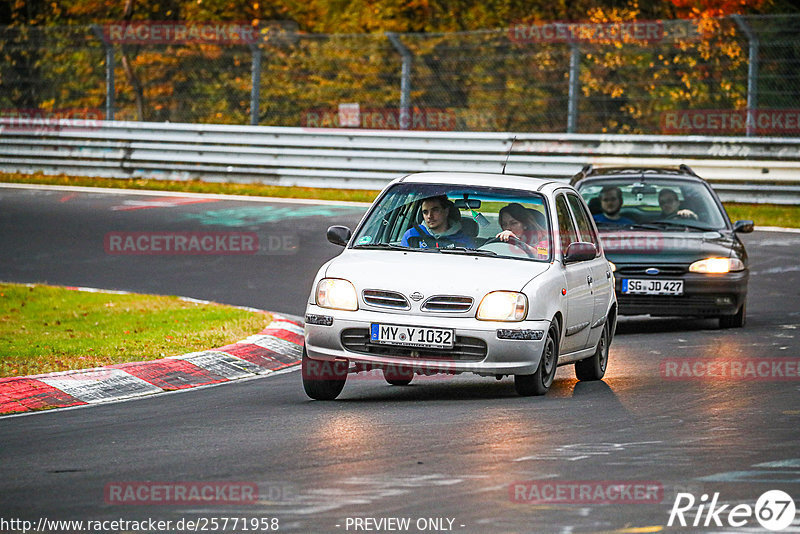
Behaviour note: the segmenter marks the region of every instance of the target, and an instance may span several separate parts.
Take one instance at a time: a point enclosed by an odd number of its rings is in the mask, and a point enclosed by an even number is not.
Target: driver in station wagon
[[[402,246],[417,248],[445,248],[456,247],[474,248],[475,244],[472,238],[463,231],[458,212],[453,216],[454,205],[444,194],[424,199],[421,205],[421,212],[423,220],[422,225],[415,225],[404,233],[401,242]]]

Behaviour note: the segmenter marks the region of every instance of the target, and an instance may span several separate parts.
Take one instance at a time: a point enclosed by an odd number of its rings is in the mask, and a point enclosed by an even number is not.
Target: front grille
[[[369,330],[365,328],[353,328],[344,330],[341,335],[341,342],[345,349],[357,353],[415,359],[458,361],[481,361],[487,356],[487,345],[482,339],[457,335],[452,349],[438,349],[380,345],[371,343]]]
[[[457,296],[434,296],[425,301],[422,307],[422,310],[432,312],[465,312],[470,310],[474,301],[471,297]]]
[[[620,266],[618,265],[615,273],[617,276],[624,275],[634,275],[653,276],[647,274],[645,270],[652,268],[656,268],[660,271],[658,276],[677,276],[685,274],[688,270],[687,266],[675,265],[658,266],[652,265],[642,265]]]
[[[703,294],[704,295],[678,296],[634,295],[618,295],[618,302],[620,313],[646,313],[654,315],[719,315],[720,311],[731,306],[721,306],[716,303],[717,298],[727,297],[736,302],[735,295]]]
[[[391,291],[367,289],[363,291],[362,296],[365,303],[372,306],[379,307],[406,310],[411,308],[405,296],[397,292]]]

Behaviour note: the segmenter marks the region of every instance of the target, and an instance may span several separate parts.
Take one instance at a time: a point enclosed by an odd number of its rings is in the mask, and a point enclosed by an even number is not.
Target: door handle
[[[590,286],[593,282],[593,280],[592,276],[587,276],[587,282]]]

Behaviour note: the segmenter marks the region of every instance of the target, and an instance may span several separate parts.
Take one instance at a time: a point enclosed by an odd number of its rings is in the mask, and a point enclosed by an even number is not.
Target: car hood
[[[471,296],[478,302],[488,291],[501,290],[520,291],[531,280],[551,267],[550,263],[489,257],[472,256],[449,253],[438,253],[362,250],[349,249],[330,262],[325,273],[326,277],[343,278],[353,282],[359,294],[365,289],[392,290],[408,295],[417,291],[425,297],[435,295],[448,295]]]
[[[707,231],[660,231],[620,230],[618,231],[601,231],[601,238],[607,258],[614,263],[660,263],[679,264],[688,263],[708,257],[743,257],[743,247],[731,232]]]

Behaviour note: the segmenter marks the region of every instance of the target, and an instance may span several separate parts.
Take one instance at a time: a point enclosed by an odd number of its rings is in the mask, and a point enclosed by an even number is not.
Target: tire
[[[516,392],[522,396],[538,396],[546,394],[553,382],[556,372],[558,360],[560,335],[558,324],[554,320],[549,327],[542,354],[539,365],[535,373],[530,375],[515,375],[515,380],[514,384]]]
[[[408,368],[407,366],[396,366],[394,365],[383,369],[383,376],[387,383],[396,386],[406,386],[410,384],[414,377],[413,369]]]
[[[347,376],[348,363],[343,361],[329,362],[331,361],[314,360],[308,357],[304,347],[301,364],[303,385],[306,394],[311,398],[317,400],[333,400],[340,394],[345,384]]]
[[[605,373],[607,366],[609,354],[610,340],[611,342],[609,322],[607,319],[602,328],[602,332],[594,354],[589,358],[579,361],[575,363],[575,374],[579,381],[593,381],[602,379]]]
[[[720,328],[726,329],[729,328],[740,328],[745,326],[746,320],[746,301],[742,303],[742,304],[737,313],[733,315],[721,316],[719,319]]]

